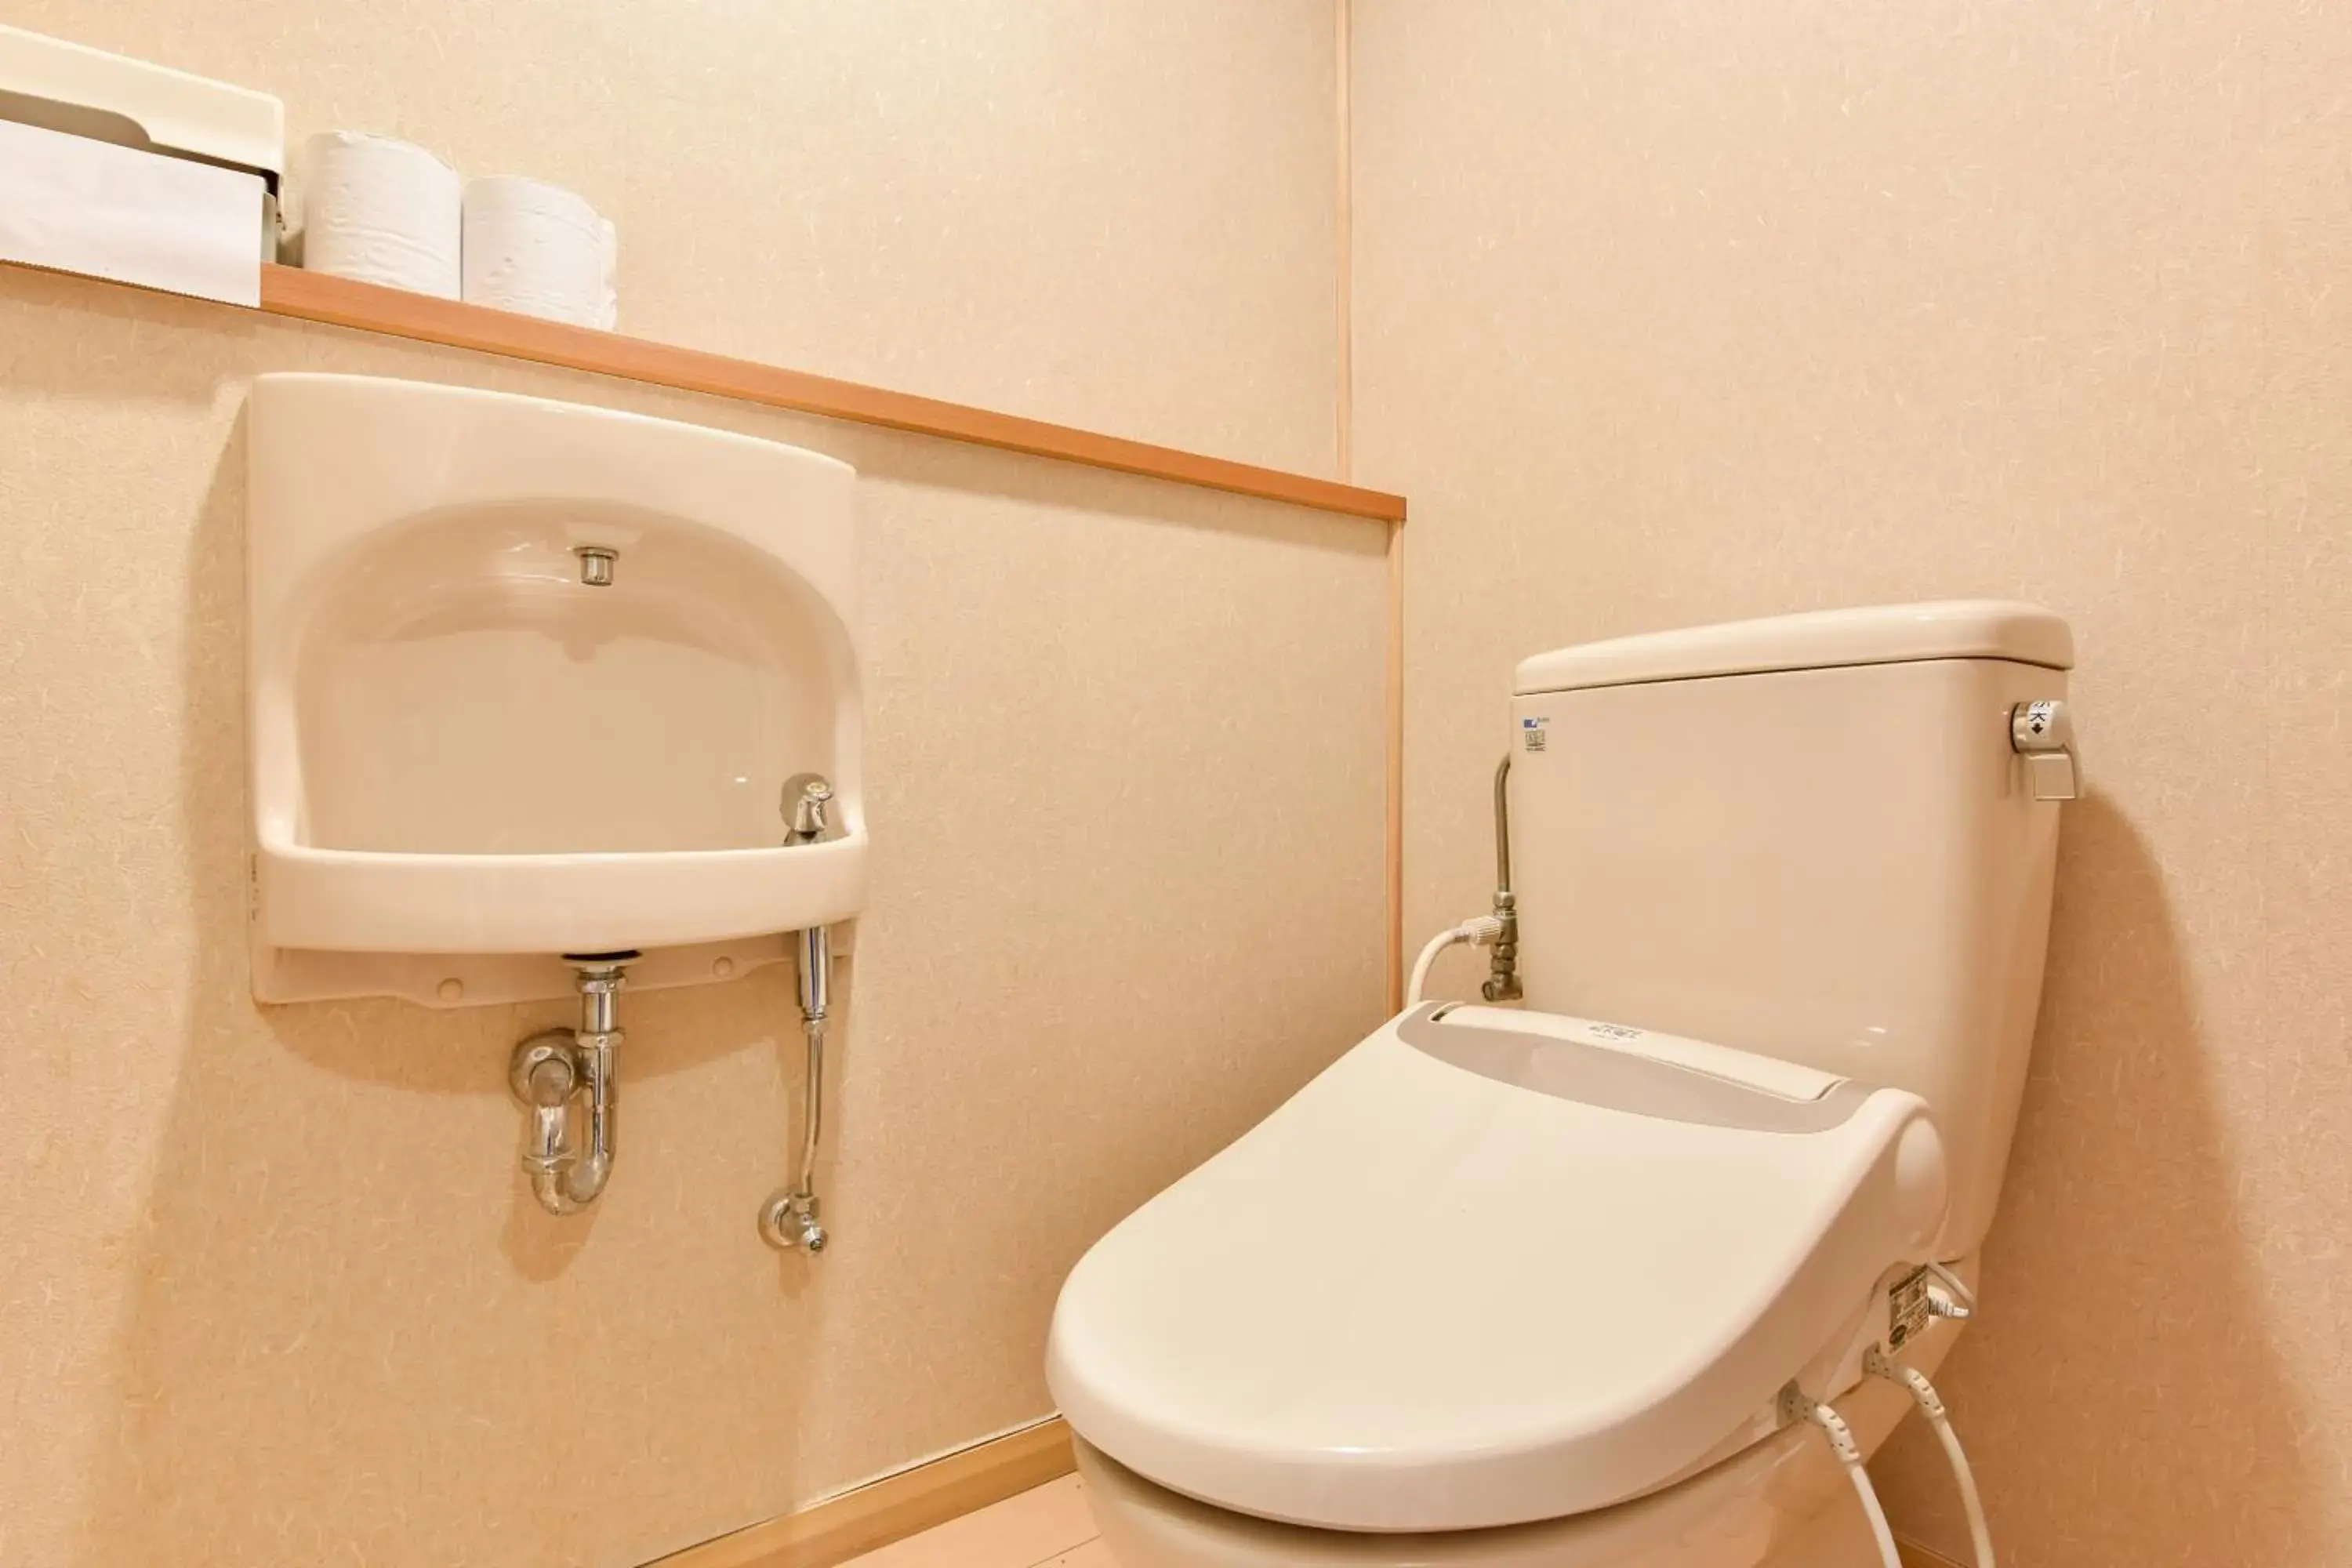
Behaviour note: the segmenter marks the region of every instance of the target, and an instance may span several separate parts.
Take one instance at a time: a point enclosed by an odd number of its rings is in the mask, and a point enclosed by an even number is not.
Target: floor
[[[1099,1540],[1079,1477],[1075,1473],[853,1560],[844,1568],[1117,1568],[1116,1561]]]
[[[1118,1568],[1116,1560],[1097,1536],[1080,1478],[1073,1474],[851,1561],[843,1568]],[[1765,1568],[1875,1568],[1880,1560],[1857,1508],[1831,1507]],[[1904,1543],[1905,1563],[1917,1568],[1957,1568],[1947,1560]]]

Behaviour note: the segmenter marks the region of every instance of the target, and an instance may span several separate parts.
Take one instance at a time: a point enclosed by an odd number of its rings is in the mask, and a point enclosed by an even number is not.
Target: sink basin
[[[823,455],[698,427],[541,400],[355,376],[268,375],[257,383],[251,421],[249,717],[255,825],[257,986],[277,1001],[304,988],[288,954],[547,954],[719,944],[845,920],[862,904],[866,837],[859,789],[852,469]],[[834,837],[785,848],[778,801],[786,778],[819,773],[835,784]],[[342,961],[327,989],[415,994],[425,965]]]

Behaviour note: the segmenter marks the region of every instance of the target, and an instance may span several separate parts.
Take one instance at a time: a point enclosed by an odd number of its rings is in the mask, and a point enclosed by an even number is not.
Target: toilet
[[[1517,666],[1504,786],[1519,1003],[1416,1000],[1236,1141],[1116,1226],[1075,1267],[1055,1306],[1046,1365],[1107,1541],[1125,1568],[1307,1564],[1749,1568],[1782,1558],[1831,1508],[1856,1503],[1821,1430],[1783,1412],[1828,1402],[1868,1452],[1911,1406],[1902,1388],[1864,1370],[1873,1350],[1931,1375],[1958,1333],[1998,1197],[2038,1009],[2061,804],[2077,786],[2064,698],[2073,642],[2063,620],[2028,604],[1959,601],[1817,613],[1623,638],[1535,656]]]

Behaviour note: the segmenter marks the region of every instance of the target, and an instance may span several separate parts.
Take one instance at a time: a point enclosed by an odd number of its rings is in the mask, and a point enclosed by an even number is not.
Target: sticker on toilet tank
[[[1549,716],[1524,717],[1521,721],[1524,751],[1530,752],[1539,752],[1547,750]]]

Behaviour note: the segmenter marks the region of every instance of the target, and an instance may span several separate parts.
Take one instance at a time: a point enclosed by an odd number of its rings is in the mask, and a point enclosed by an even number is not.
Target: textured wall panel
[[[2090,789],[2065,826],[2047,999],[2004,1211],[1985,1258],[1990,1304],[1945,1376],[2009,1561],[2028,1568],[2093,1563],[2352,1564],[2352,1395],[2343,1238],[2352,1223],[2352,1056],[2347,1056],[2352,795],[2345,651],[2352,638],[2352,12],[2324,5],[1716,3],[1562,5],[1358,0],[1355,54],[1358,475],[1409,495],[1409,939],[1486,904],[1488,778],[1507,731],[1509,668],[1524,654],[1594,637],[1819,606],[1975,594],[2033,597],[2071,617],[2084,655],[2074,685]],[[1940,1458],[1914,1432],[1881,1463],[1896,1521],[1964,1558]]]
[[[1270,1107],[1380,1015],[1382,530],[1352,521],[18,273],[0,280],[0,1561],[38,1568],[140,1563],[622,1565],[776,1512],[825,1490],[1044,1413],[1042,1333],[1058,1279],[1097,1233]],[[835,1245],[814,1269],[761,1246],[752,1215],[787,1171],[800,1086],[790,971],[629,1000],[618,1174],[592,1215],[550,1220],[520,1187],[506,1050],[562,1005],[435,1014],[392,1003],[256,1009],[245,973],[241,408],[250,375],[284,368],[409,375],[606,404],[818,447],[862,468],[875,892],[849,973],[825,1190]],[[16,6],[7,19],[281,92],[296,130],[352,124],[418,137],[473,172],[528,171],[576,184],[622,223],[625,321],[642,333],[1306,469],[1328,470],[1332,421],[1330,21],[1327,7],[785,5]]]

